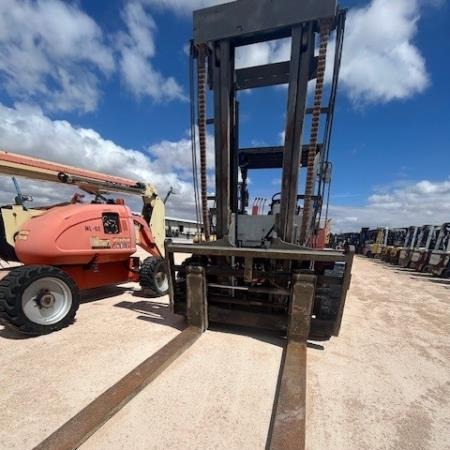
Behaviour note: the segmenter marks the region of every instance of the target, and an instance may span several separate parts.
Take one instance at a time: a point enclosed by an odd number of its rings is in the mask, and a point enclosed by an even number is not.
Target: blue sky
[[[109,1],[1,0],[0,12],[0,148],[154,182],[163,196],[172,184],[178,193],[171,200],[169,214],[178,216],[193,217],[193,199],[190,175],[188,82],[188,62],[185,47],[191,36],[191,14],[192,8],[215,3],[208,0],[114,0]],[[341,5],[350,8],[332,146],[334,169],[331,208],[336,230],[358,229],[362,226],[390,225],[397,226],[450,221],[450,61],[449,2],[444,0],[348,0]],[[284,126],[286,89],[271,88],[242,95],[242,119],[241,146],[280,144],[280,134]],[[245,49],[241,61],[261,63],[283,59],[288,45],[280,44]],[[274,173],[251,174],[252,195],[270,197],[277,189]],[[39,186],[25,182],[26,189],[43,201],[51,201],[65,194],[51,186]],[[11,192],[9,179],[1,179],[1,201],[11,201]]]

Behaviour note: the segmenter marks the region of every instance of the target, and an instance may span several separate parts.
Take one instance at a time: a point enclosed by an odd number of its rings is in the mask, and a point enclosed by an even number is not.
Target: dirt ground
[[[375,449],[450,450],[450,280],[440,280],[357,257],[340,337],[324,344],[324,350],[308,349],[307,450],[371,450]],[[25,339],[0,326],[0,449],[5,450],[29,450],[111,385],[176,335],[183,326],[182,319],[170,315],[166,299],[142,298],[134,285],[88,293],[80,308],[75,324],[57,333],[32,339]],[[175,450],[180,449],[217,450],[263,450],[265,446],[282,350],[280,341],[259,336],[238,335],[211,329],[157,379],[127,405],[79,449],[86,450]]]

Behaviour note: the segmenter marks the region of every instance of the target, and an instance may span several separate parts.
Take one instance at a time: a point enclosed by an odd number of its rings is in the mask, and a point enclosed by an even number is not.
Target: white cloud
[[[120,54],[119,63],[121,75],[125,85],[130,91],[134,95],[138,98],[148,96],[158,101],[164,101],[176,99],[183,100],[187,100],[181,87],[173,77],[166,78],[154,68],[151,60],[155,53],[155,49],[154,34],[156,30],[156,25],[151,15],[147,13],[141,4],[137,2],[130,2],[125,5],[122,16],[128,30],[128,34],[124,33],[120,34],[118,40],[118,49]]]
[[[438,6],[443,4],[442,0],[373,0],[365,6],[351,9],[348,14],[344,50],[341,71],[341,85],[354,103],[360,105],[371,103],[384,103],[395,100],[409,98],[424,91],[430,83],[424,58],[414,42],[417,30],[421,7],[431,4]],[[283,42],[267,42],[240,48],[237,52],[237,68],[288,60],[290,52],[290,39]],[[140,0],[149,4],[186,14],[198,8],[226,2],[222,1],[192,0]],[[332,56],[334,44],[330,44],[328,69],[332,68]],[[329,69],[326,77],[330,79],[331,73]]]
[[[367,7],[351,9],[348,15],[340,81],[351,99],[355,102],[372,103],[387,102],[397,99],[405,99],[422,92],[429,86],[429,80],[424,59],[419,50],[414,44],[413,40],[417,33],[417,26],[420,15],[419,4],[416,0],[373,0]]]
[[[34,201],[26,204],[28,206],[33,207],[49,205],[58,203],[62,201],[69,201],[75,191],[73,187],[61,185],[56,189],[52,183],[39,182],[17,178],[22,194],[31,195]],[[14,202],[14,198],[16,194],[14,186],[11,178],[4,176],[0,176],[0,205],[10,204]]]
[[[253,44],[237,48],[236,55],[236,68],[240,68],[286,61],[290,59],[291,43],[291,39],[287,38],[274,41],[270,41]]]
[[[192,184],[179,176],[177,162],[162,151],[158,153],[158,146],[152,146],[154,153],[152,158],[142,152],[122,147],[104,138],[92,129],[76,128],[66,121],[52,120],[43,114],[41,110],[20,105],[15,108],[9,108],[0,104],[0,134],[2,138],[2,149],[111,174],[118,175],[140,181],[154,183],[163,197],[172,185],[177,195],[172,196],[169,205],[169,212],[178,216],[192,217],[195,211]],[[39,202],[67,200],[73,191],[62,186],[57,189],[52,185],[39,183],[39,187],[34,183],[24,182],[24,191],[36,197]],[[3,176],[0,186],[2,190],[0,197],[1,202],[11,202],[14,194],[13,186],[9,178]],[[176,148],[178,143],[169,143],[172,148]],[[132,206],[138,208],[138,201]],[[185,146],[185,139],[180,142]],[[163,143],[161,148],[165,147],[167,143]]]
[[[152,18],[137,1],[124,4],[122,16],[128,31],[117,33],[114,47],[97,23],[75,4],[58,0],[0,0],[0,85],[13,99],[29,103],[34,102],[49,111],[69,111],[90,112],[96,109],[101,96],[100,84],[113,74],[119,72],[125,86],[136,98],[149,97],[157,101],[185,99],[182,89],[173,77],[165,77],[155,69],[151,61],[155,54],[155,24]]]
[[[417,33],[417,26],[420,15],[420,5],[417,0],[372,0],[366,7],[350,9],[348,14],[340,76],[341,86],[354,104],[383,103],[395,100],[408,98],[422,92],[428,87],[430,82],[426,67],[425,60],[413,41]],[[256,44],[240,49],[237,54],[237,66],[247,66],[277,62],[290,59],[290,39],[284,41]],[[334,51],[334,40],[329,45],[326,79],[331,82]]]
[[[95,110],[99,99],[99,74],[109,75],[114,69],[113,53],[105,44],[102,31],[94,21],[76,6],[56,0],[40,0],[36,1],[18,0],[1,0],[0,5],[0,78],[3,88],[13,97],[29,101],[43,98],[43,105],[50,110],[79,110],[83,112]]]
[[[140,0],[142,3],[152,5],[164,9],[169,9],[179,14],[184,14],[182,15],[190,14],[194,10],[216,5],[230,2],[232,0],[165,0]]]
[[[186,133],[186,137],[176,141],[172,141],[164,140],[148,147],[148,152],[155,160],[155,169],[164,173],[168,171],[175,170],[181,177],[191,179],[192,175],[192,163],[191,142],[190,133]],[[207,164],[208,170],[214,169],[214,137],[208,133],[207,138]]]
[[[125,87],[137,98],[149,97],[159,101],[186,99],[182,88],[174,78],[162,75],[154,66],[156,25],[143,5],[164,8],[186,15],[195,9],[227,2],[220,0],[133,0],[124,4],[122,16],[128,32],[120,32],[116,40],[116,55],[97,23],[76,5],[58,0],[1,0],[0,5],[0,81],[4,90],[15,100],[34,101],[50,111],[73,111],[88,112],[96,109],[101,95],[100,82],[118,69]],[[429,82],[424,59],[414,42],[421,8],[425,4],[443,4],[429,0],[373,0],[368,6],[353,9],[349,11],[341,76],[342,86],[355,104],[376,103],[408,98],[425,90]],[[279,42],[268,42],[240,48],[237,53],[237,66],[242,67],[285,60],[289,58],[290,39]]]
[[[424,180],[416,183],[404,184],[396,188],[388,188],[386,193],[375,193],[369,197],[366,205],[360,207],[344,206],[330,206],[330,216],[333,220],[333,228],[334,232],[349,231],[358,231],[364,226],[376,227],[380,226],[397,227],[403,227],[415,225],[433,224],[439,225],[450,220],[450,176],[448,180],[434,181]]]

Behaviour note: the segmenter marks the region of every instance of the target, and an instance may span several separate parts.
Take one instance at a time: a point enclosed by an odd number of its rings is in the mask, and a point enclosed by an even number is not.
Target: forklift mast
[[[405,238],[404,247],[406,249],[410,249],[414,248],[416,240],[417,240],[418,234],[420,230],[419,227],[415,226],[410,226],[412,227],[409,227]]]
[[[209,121],[215,127],[215,166],[216,234],[218,240],[224,239],[234,245],[245,247],[269,246],[270,238],[278,238],[286,243],[307,245],[319,228],[326,190],[331,179],[331,165],[329,161],[329,150],[345,23],[345,11],[337,9],[336,0],[307,1],[289,0],[239,0],[233,2],[204,9],[194,12],[194,37],[191,56],[197,59],[198,77],[198,91],[197,102],[201,164],[201,169],[206,170],[205,156],[206,134],[206,72],[209,86],[213,93],[214,119]],[[277,147],[239,148],[239,104],[237,97],[239,91],[273,86],[287,83],[288,91],[284,146]],[[247,217],[248,197],[248,171],[253,169],[281,169],[281,191],[276,210],[268,217],[261,219],[261,214]],[[236,50],[243,46],[286,38],[291,38],[291,56],[289,61],[235,69]],[[332,31],[336,31],[332,76],[328,104],[322,106],[327,46]],[[312,106],[307,109],[308,83],[316,79],[316,88]],[[303,196],[298,193],[300,168],[306,170],[306,187]],[[202,173],[202,208],[206,207],[206,175]],[[307,114],[311,116],[310,131],[304,125]],[[208,229],[207,212],[203,210],[204,225]],[[303,143],[303,137],[309,131],[309,142]],[[303,207],[299,208],[298,201],[303,199]],[[238,182],[240,170],[242,182]]]

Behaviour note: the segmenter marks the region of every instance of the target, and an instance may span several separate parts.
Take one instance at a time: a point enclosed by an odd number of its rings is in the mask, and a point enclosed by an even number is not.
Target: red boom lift
[[[0,207],[0,257],[24,264],[11,270],[0,283],[0,318],[23,333],[42,334],[58,330],[73,322],[80,300],[80,290],[135,281],[161,295],[167,293],[168,283],[163,255],[165,232],[164,204],[153,186],[119,177],[112,176],[6,152],[0,152],[0,173],[43,181],[74,185],[95,197],[91,203],[83,203],[83,196],[77,193],[66,203],[31,209],[24,206],[25,197],[18,191],[15,204]],[[118,192],[141,196],[144,203],[142,216],[133,213],[122,199],[112,199],[105,197],[112,192]],[[142,263],[139,258],[134,256],[138,245],[152,255]]]

